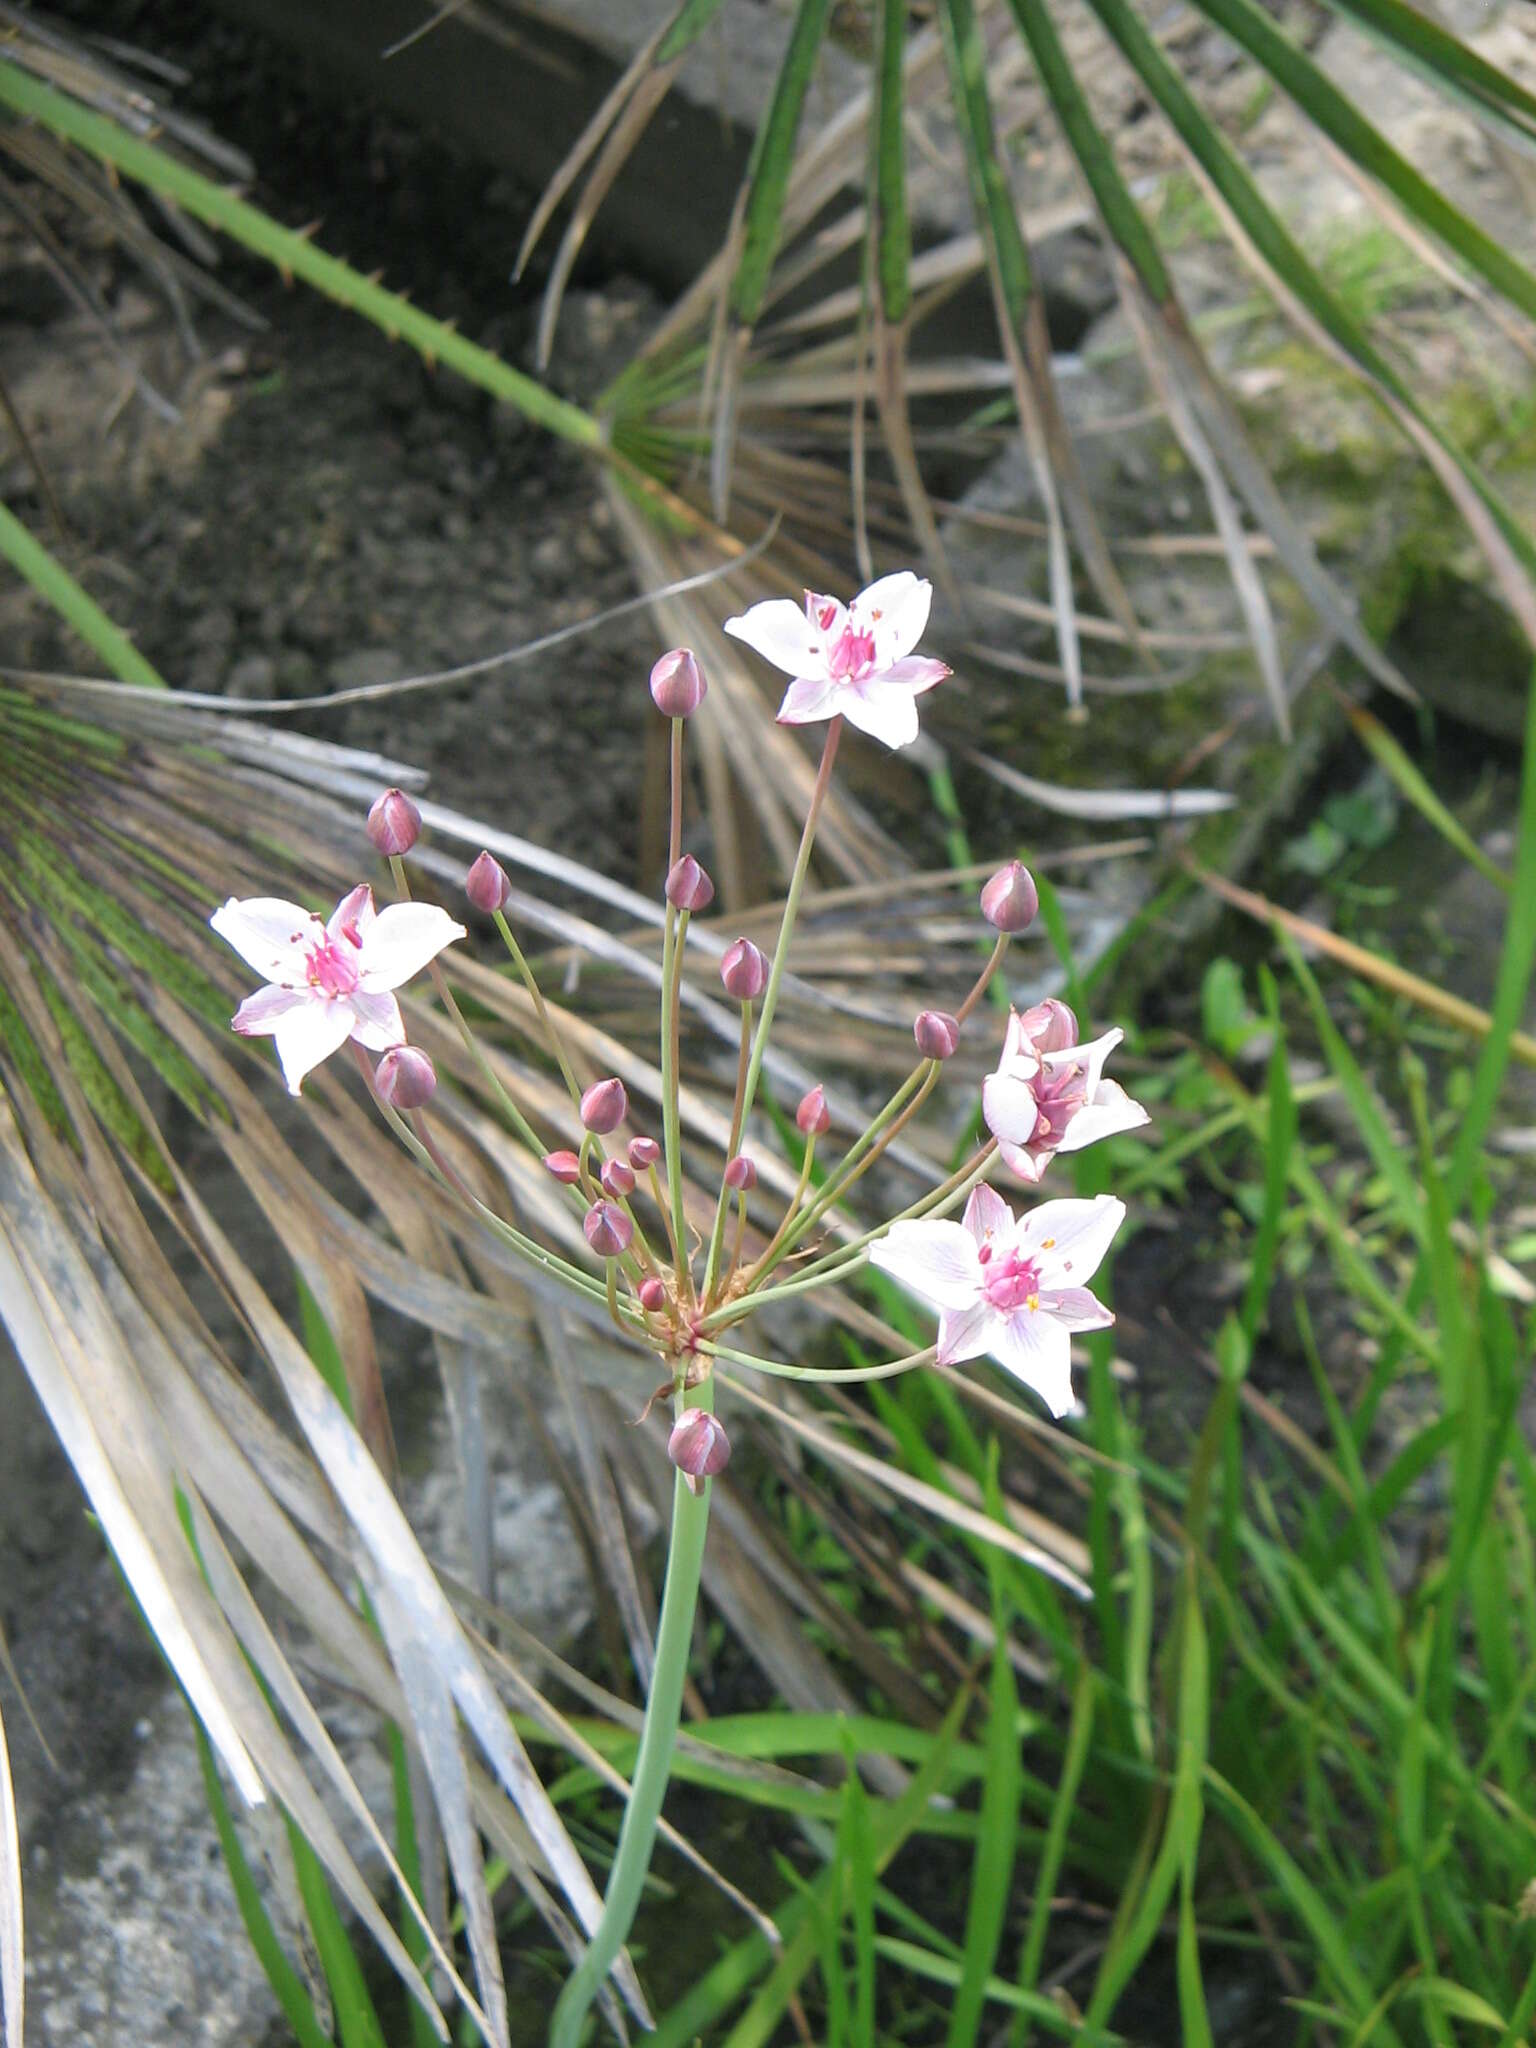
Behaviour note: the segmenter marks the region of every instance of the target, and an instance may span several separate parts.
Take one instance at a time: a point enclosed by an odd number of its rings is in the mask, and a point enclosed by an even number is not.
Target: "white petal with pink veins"
[[[789,599],[770,599],[753,606],[744,613],[726,621],[723,629],[793,677],[826,673],[825,641],[817,629],[810,624],[804,611]]]
[[[364,934],[359,965],[359,987],[371,994],[398,988],[428,965],[447,945],[466,936],[466,930],[437,905],[398,902],[381,911]]]
[[[274,1028],[274,1041],[289,1093],[297,1097],[304,1077],[343,1045],[352,1033],[354,1017],[350,1002],[344,999],[320,1000],[310,1002],[280,1018]]]
[[[334,938],[348,940],[355,945],[361,944],[363,935],[377,916],[372,888],[366,884],[358,884],[343,897],[326,923],[327,932]]]
[[[870,1248],[869,1263],[887,1271],[914,1292],[937,1308],[960,1309],[971,1306],[979,1295],[981,1274],[975,1242],[961,1224],[947,1221],[900,1221]]]
[[[1023,1146],[1034,1132],[1039,1112],[1034,1091],[1028,1080],[1009,1073],[997,1072],[985,1078],[982,1091],[984,1119],[988,1129],[1004,1145]]]
[[[917,656],[906,656],[881,669],[881,680],[901,687],[916,695],[922,694],[934,687],[953,673],[948,664],[933,658]]]
[[[1103,1069],[1108,1054],[1122,1042],[1124,1034],[1120,1029],[1113,1029],[1088,1043],[1041,1054],[1041,1065],[1053,1071],[1074,1067],[1082,1069],[1085,1076],[1086,1092],[1090,1099],[1101,1082]]]
[[[919,723],[914,696],[910,690],[900,685],[889,684],[877,675],[866,682],[841,688],[836,697],[835,708],[855,727],[894,749],[909,745],[918,737]]]
[[[962,1219],[963,1226],[972,1236],[979,1248],[990,1241],[1011,1239],[1015,1227],[1013,1214],[1005,1200],[984,1182],[972,1191]]]
[[[1070,1332],[1086,1332],[1111,1326],[1115,1320],[1114,1314],[1086,1286],[1041,1291],[1039,1298],[1040,1312],[1051,1316]]]
[[[1108,1078],[1099,1082],[1092,1100],[1080,1107],[1070,1119],[1059,1145],[1061,1152],[1073,1151],[1106,1137],[1145,1126],[1150,1120],[1146,1108],[1128,1096],[1119,1084]]]
[[[394,995],[386,992],[369,992],[359,988],[348,1000],[355,1018],[351,1035],[366,1048],[381,1052],[406,1043],[406,1035],[398,1003]]]
[[[1074,1405],[1070,1373],[1070,1338],[1065,1327],[1052,1319],[1042,1308],[1038,1310],[1021,1309],[999,1324],[991,1355],[1010,1372],[1039,1395],[1054,1418],[1068,1414]]]
[[[307,981],[306,956],[311,947],[324,942],[325,932],[320,920],[303,907],[281,899],[259,898],[241,901],[231,897],[209,920],[211,926],[265,981],[301,987]]]
[[[1102,1194],[1091,1200],[1069,1199],[1046,1202],[1026,1214],[1019,1223],[1017,1243],[1020,1254],[1034,1260],[1040,1272],[1042,1287],[1053,1289],[1081,1285],[1089,1279],[1100,1264],[1126,1213],[1122,1200]]]
[[[280,1019],[296,1009],[309,1006],[315,999],[308,989],[299,990],[270,985],[258,990],[242,1001],[232,1020],[232,1029],[241,1035],[252,1036],[266,1035],[275,1032]]]
[[[808,723],[834,716],[838,707],[833,700],[839,695],[839,686],[828,678],[813,676],[800,676],[790,684],[777,714],[778,722],[788,724]]]
[[[885,576],[865,588],[852,602],[849,610],[856,625],[874,634],[877,666],[882,669],[910,653],[926,629],[932,597],[931,584],[908,570]]]
[[[989,1303],[982,1301],[967,1309],[941,1312],[936,1357],[940,1364],[960,1363],[988,1353],[1003,1321]]]

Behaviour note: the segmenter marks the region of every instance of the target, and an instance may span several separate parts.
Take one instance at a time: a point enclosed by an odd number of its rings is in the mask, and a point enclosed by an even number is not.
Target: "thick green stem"
[[[607,1889],[602,1917],[585,1953],[557,2003],[550,2030],[549,2048],[577,2048],[583,2021],[630,1933],[649,1867],[678,1726],[702,1566],[712,1481],[706,1480],[696,1496],[680,1471],[675,1482],[672,1530],[650,1692],[625,1815]],[[679,1398],[679,1406],[710,1407],[713,1386],[707,1381]]]
[[[791,940],[820,814],[830,781],[842,727],[842,718],[836,717],[830,722],[794,868],[786,898],[784,913],[763,999],[743,1096],[743,1124],[750,1113],[773,1019],[780,983],[787,964]]]

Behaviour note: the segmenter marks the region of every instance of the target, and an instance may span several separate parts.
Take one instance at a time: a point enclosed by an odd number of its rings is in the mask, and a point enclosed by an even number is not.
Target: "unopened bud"
[[[745,938],[738,938],[727,949],[722,958],[720,970],[722,982],[727,992],[739,1001],[751,1001],[760,996],[766,984],[768,971],[763,954],[753,942]]]
[[[504,908],[510,894],[510,883],[505,871],[488,851],[482,851],[470,866],[465,880],[465,892],[472,906],[488,915]]]
[[[952,1056],[958,1044],[960,1033],[959,1021],[951,1014],[935,1010],[923,1010],[916,1018],[914,1024],[914,1037],[919,1050],[929,1059],[944,1061]]]
[[[668,1456],[695,1493],[701,1492],[704,1480],[717,1474],[725,1468],[731,1456],[731,1446],[723,1425],[712,1412],[695,1408],[684,1410],[677,1418],[669,1437]]]
[[[627,1148],[629,1163],[638,1173],[647,1171],[658,1163],[661,1155],[661,1147],[657,1141],[647,1136],[638,1136],[631,1139]]]
[[[666,1300],[666,1288],[660,1277],[653,1274],[646,1277],[641,1283],[638,1289],[638,1299],[643,1309],[650,1313],[656,1312],[664,1307]]]
[[[623,1159],[613,1159],[606,1162],[601,1171],[600,1179],[605,1192],[616,1199],[626,1198],[633,1193],[636,1182],[634,1171]]]
[[[584,1218],[583,1227],[588,1242],[594,1252],[605,1258],[617,1257],[627,1250],[633,1235],[633,1225],[627,1214],[613,1202],[600,1199],[589,1208]]]
[[[831,1120],[823,1087],[818,1084],[805,1094],[798,1106],[796,1113],[796,1123],[801,1132],[808,1135],[825,1133],[830,1127]]]
[[[623,1083],[616,1077],[610,1077],[592,1085],[581,1095],[579,1108],[582,1124],[588,1131],[601,1135],[611,1133],[623,1121],[627,1111],[627,1098]]]
[[[1013,861],[995,873],[984,886],[980,898],[982,912],[987,921],[1000,932],[1015,934],[1028,928],[1038,915],[1039,899],[1035,883],[1027,868],[1021,862]]]
[[[395,1110],[403,1112],[421,1108],[431,1099],[437,1085],[435,1071],[430,1057],[418,1047],[403,1045],[385,1051],[375,1070],[375,1085],[382,1100]]]
[[[726,1187],[736,1192],[747,1192],[755,1187],[757,1179],[755,1164],[751,1157],[745,1154],[737,1154],[728,1161],[723,1176]]]
[[[375,848],[387,858],[408,853],[420,837],[421,819],[418,808],[402,790],[392,787],[383,792],[372,805],[367,817],[366,830]]]
[[[555,1179],[563,1184],[574,1185],[579,1181],[581,1173],[580,1163],[577,1153],[569,1150],[555,1150],[544,1155],[543,1164]]]
[[[1022,1013],[1019,1021],[1022,1034],[1032,1045],[1037,1054],[1065,1050],[1079,1043],[1078,1023],[1075,1014],[1067,1004],[1051,996]]]
[[[692,650],[680,648],[665,653],[653,666],[650,676],[650,691],[658,709],[669,718],[687,718],[698,708],[707,693],[707,686]]]
[[[666,899],[676,908],[696,915],[706,909],[714,898],[714,886],[707,873],[693,855],[684,855],[670,868],[665,885]]]

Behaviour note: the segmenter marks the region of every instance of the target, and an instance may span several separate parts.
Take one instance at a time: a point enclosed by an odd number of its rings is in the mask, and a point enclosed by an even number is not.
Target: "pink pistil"
[[[858,681],[873,669],[876,657],[875,640],[872,632],[859,630],[850,623],[845,628],[828,654],[828,672],[833,679]]]
[[[1005,1313],[1030,1305],[1038,1299],[1041,1282],[1040,1270],[1034,1261],[1021,1257],[1017,1251],[1009,1250],[985,1275],[982,1291],[992,1306]]]
[[[357,989],[359,978],[359,950],[355,945],[342,943],[328,934],[324,939],[310,949],[305,960],[308,983],[329,998],[348,997]]]

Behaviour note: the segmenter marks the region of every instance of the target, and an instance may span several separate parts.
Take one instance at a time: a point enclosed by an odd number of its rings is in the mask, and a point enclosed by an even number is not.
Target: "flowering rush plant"
[[[576,1148],[551,1147],[497,1085],[508,1122],[567,1191],[591,1257],[580,1266],[481,1205],[455,1173],[433,1133],[434,1067],[425,1051],[409,1044],[395,991],[425,971],[472,1054],[479,1052],[436,961],[466,930],[444,909],[412,901],[405,862],[420,832],[420,815],[400,790],[385,791],[369,812],[368,835],[389,863],[397,900],[379,910],[366,883],[353,888],[327,920],[281,899],[229,900],[210,922],[262,981],[232,1019],[237,1033],[270,1036],[292,1093],[321,1061],[349,1046],[378,1105],[410,1152],[517,1251],[606,1309],[624,1336],[658,1356],[674,1414],[667,1449],[676,1474],[669,1556],[643,1735],[601,1920],[556,2009],[553,2048],[574,2048],[587,2012],[627,1940],[650,1860],[679,1717],[713,1481],[727,1468],[732,1446],[714,1407],[717,1382],[738,1373],[843,1383],[990,1356],[1060,1417],[1072,1407],[1070,1339],[1114,1320],[1088,1286],[1125,1216],[1117,1198],[1039,1200],[1018,1216],[988,1178],[1004,1167],[1035,1187],[1056,1155],[1145,1122],[1145,1112],[1103,1073],[1118,1031],[1084,1043],[1070,1008],[1052,999],[1011,1015],[997,1065],[982,1089],[986,1139],[966,1163],[907,1209],[856,1236],[834,1237],[828,1217],[921,1108],[1018,935],[1038,914],[1036,885],[1021,863],[1007,864],[981,890],[979,913],[996,935],[989,959],[955,1013],[924,1009],[913,1022],[917,1061],[898,1089],[815,1182],[833,1122],[822,1087],[810,1088],[795,1112],[804,1154],[794,1193],[775,1220],[752,1215],[759,1177],[748,1140],[751,1116],[820,817],[845,724],[893,748],[917,737],[916,699],[950,673],[942,662],[913,653],[928,621],[930,585],[906,572],[881,578],[846,605],[820,594],[756,604],[725,629],[791,675],[779,716],[784,723],[825,722],[823,750],[771,958],[740,937],[719,958],[720,982],[741,1013],[731,1129],[711,1210],[686,1206],[679,1094],[679,993],[689,924],[714,898],[707,872],[683,847],[683,760],[686,724],[706,697],[706,681],[690,650],[665,653],[650,672],[651,696],[671,727],[670,855],[665,890],[660,1012],[661,1134],[640,1130],[619,1077],[581,1082],[507,917],[509,878],[487,851],[466,873],[467,901],[492,918],[529,993],[583,1133]],[[732,1342],[738,1324],[783,1300],[851,1280],[867,1262],[938,1313],[934,1344],[877,1366],[822,1370],[751,1353]]]

